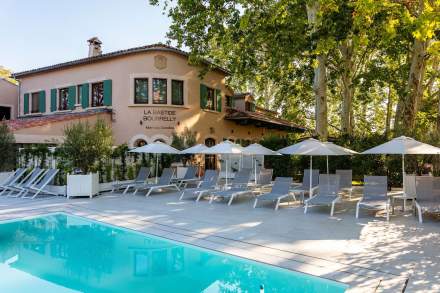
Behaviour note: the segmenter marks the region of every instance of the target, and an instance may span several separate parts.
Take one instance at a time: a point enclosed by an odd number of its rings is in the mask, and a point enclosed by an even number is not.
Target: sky
[[[0,27],[0,65],[16,72],[86,57],[88,53],[88,39],[95,36],[101,40],[103,53],[149,44],[167,41],[166,36],[170,23],[168,17],[162,14],[162,7],[150,6],[147,0],[0,0],[0,19],[2,23]]]

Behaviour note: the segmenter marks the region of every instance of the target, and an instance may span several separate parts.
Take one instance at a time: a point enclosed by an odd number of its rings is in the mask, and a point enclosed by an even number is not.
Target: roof
[[[146,52],[156,51],[169,52],[175,53],[183,56],[188,58],[190,54],[184,51],[174,47],[159,43],[155,44],[125,49],[103,54],[96,56],[88,57],[67,62],[61,63],[39,68],[33,69],[12,74],[12,77],[19,78],[39,73],[52,71],[66,68],[78,65],[89,64],[122,56]],[[231,74],[228,70],[216,65],[209,61],[205,59],[204,63],[209,66],[213,66],[217,70],[227,75]]]
[[[92,116],[96,115],[100,113],[110,113],[111,110],[103,108],[99,108],[101,109],[96,109],[90,110],[83,112],[74,112],[58,114],[45,115],[24,117],[18,119],[5,121],[5,122],[12,131],[14,131],[26,128],[37,127],[46,125],[51,123],[64,121],[68,121]]]
[[[294,124],[287,120],[275,117],[273,117],[257,112],[241,111],[234,109],[228,109],[228,113],[225,117],[226,120],[234,121],[238,123],[243,125],[252,124],[263,127],[271,128],[288,131],[297,132],[305,132],[308,128]]]

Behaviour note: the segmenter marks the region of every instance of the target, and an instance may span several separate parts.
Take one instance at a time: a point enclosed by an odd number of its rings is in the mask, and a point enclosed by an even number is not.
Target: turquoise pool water
[[[4,222],[0,224],[0,292],[162,292],[260,292],[260,285],[264,285],[264,292],[344,292],[347,287],[343,284],[251,261],[148,235],[64,214],[52,214],[30,219]]]

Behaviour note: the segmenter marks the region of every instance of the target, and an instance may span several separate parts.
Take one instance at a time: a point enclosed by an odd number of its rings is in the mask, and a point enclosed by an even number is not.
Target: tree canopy
[[[168,35],[170,42],[189,49],[191,64],[201,64],[202,59],[208,59],[229,69],[232,74],[228,81],[229,85],[237,91],[252,91],[260,104],[277,111],[284,117],[315,129],[315,134],[326,140],[327,136],[361,136],[380,133],[386,136],[404,134],[438,140],[440,130],[440,0],[220,0],[200,1],[148,0],[153,5],[161,5],[172,21]]]

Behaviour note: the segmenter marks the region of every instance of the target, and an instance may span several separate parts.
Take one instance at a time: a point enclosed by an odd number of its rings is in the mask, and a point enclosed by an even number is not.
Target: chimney
[[[88,40],[89,46],[88,58],[89,57],[93,57],[98,56],[102,54],[101,46],[102,42],[96,37],[92,37],[92,38]]]

